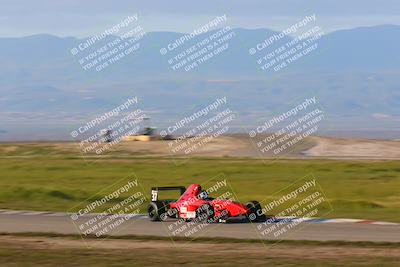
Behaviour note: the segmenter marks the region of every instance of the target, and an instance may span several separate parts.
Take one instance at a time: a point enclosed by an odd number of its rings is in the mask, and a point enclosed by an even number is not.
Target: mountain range
[[[154,124],[161,125],[210,102],[220,96],[227,96],[231,108],[241,115],[243,127],[251,127],[274,114],[287,110],[307,98],[315,96],[330,118],[331,131],[385,131],[398,131],[400,108],[400,91],[399,78],[400,70],[398,46],[400,39],[400,26],[383,25],[339,31],[327,34],[317,41],[318,46],[316,50],[277,72],[261,70],[254,57],[249,54],[249,49],[271,36],[279,33],[266,29],[232,29],[234,36],[228,43],[227,49],[190,71],[172,69],[168,62],[168,56],[161,55],[160,50],[186,34],[167,32],[149,32],[140,41],[140,48],[100,72],[93,70],[83,70],[79,63],[79,57],[72,55],[70,50],[86,40],[72,37],[59,37],[45,34],[16,38],[0,38],[0,140],[10,138],[13,132],[27,128],[41,136],[49,136],[53,138],[65,138],[63,133],[81,123],[124,102],[129,97],[138,96],[142,108],[150,114]],[[180,51],[186,49],[218,31],[214,30],[194,37]],[[294,37],[285,36],[276,45],[281,45],[291,41]],[[109,36],[98,45],[109,42],[118,37]],[[54,128],[53,135],[47,133]]]

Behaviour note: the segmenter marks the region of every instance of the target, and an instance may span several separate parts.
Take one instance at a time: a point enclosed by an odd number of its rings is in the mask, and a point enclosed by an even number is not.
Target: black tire
[[[247,216],[248,220],[254,222],[266,221],[266,216],[262,213],[262,209],[260,203],[257,201],[251,201],[247,203],[246,202],[246,207],[250,210],[249,214]]]
[[[208,204],[202,204],[196,211],[196,220],[199,222],[206,222],[210,223],[214,221],[214,214],[215,216],[214,210],[212,206]]]
[[[150,202],[147,209],[148,215],[151,221],[163,221],[165,220],[167,216],[166,211],[165,213],[166,208],[162,203],[154,202]]]

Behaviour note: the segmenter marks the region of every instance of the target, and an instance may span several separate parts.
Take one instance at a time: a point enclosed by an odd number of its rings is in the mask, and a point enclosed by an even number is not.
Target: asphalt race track
[[[328,241],[332,240],[353,241],[394,242],[400,242],[400,224],[369,224],[345,222],[335,223],[302,222],[294,225],[289,223],[269,224],[268,229],[274,229],[266,235],[266,223],[245,223],[241,222],[219,223],[205,225],[185,222],[178,224],[176,220],[172,220],[165,222],[151,222],[145,215],[134,215],[129,218],[125,218],[122,224],[117,225],[116,220],[112,221],[114,229],[106,233],[112,235],[131,235],[168,236],[172,237],[177,236],[184,236],[192,238],[199,237],[215,237],[249,239],[266,239],[305,240]],[[45,233],[78,234],[80,226],[83,230],[90,228],[83,228],[86,226],[92,227],[95,223],[88,223],[96,219],[97,215],[86,215],[73,221],[70,214],[65,213],[6,211],[0,211],[0,233],[7,233],[36,232]],[[108,227],[98,227],[97,231],[103,229]]]

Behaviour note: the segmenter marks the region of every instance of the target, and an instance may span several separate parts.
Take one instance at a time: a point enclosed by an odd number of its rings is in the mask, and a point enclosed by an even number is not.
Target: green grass
[[[369,219],[400,222],[400,161],[300,160],[278,160],[266,162],[256,159],[210,158],[193,158],[177,166],[171,159],[163,158],[130,157],[122,158],[105,158],[89,163],[78,156],[47,153],[25,158],[3,156],[0,160],[0,208],[15,209],[66,211],[131,173],[136,173],[147,194],[151,186],[187,185],[191,183],[201,183],[223,173],[240,201],[271,199],[272,195],[291,184],[298,179],[311,174],[317,179],[334,210],[325,216]]]

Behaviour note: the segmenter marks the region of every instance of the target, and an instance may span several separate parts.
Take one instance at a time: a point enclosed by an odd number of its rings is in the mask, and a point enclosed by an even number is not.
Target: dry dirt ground
[[[391,158],[396,159],[400,158],[400,141],[384,140],[360,139],[345,139],[325,137],[310,137],[317,145],[306,151],[307,155],[317,157],[332,157],[369,158]]]
[[[148,142],[121,142],[113,146],[102,155],[150,156],[170,156],[183,157],[187,156],[214,157],[238,157],[261,158],[281,157],[296,158],[337,158],[344,159],[348,158],[355,159],[400,159],[400,141],[390,140],[364,139],[349,139],[326,137],[313,136],[307,137],[302,140],[282,153],[275,155],[272,149],[267,152],[261,153],[257,147],[256,143],[244,134],[237,134],[235,135],[223,136],[213,139],[205,145],[198,148],[188,155],[184,155],[183,150],[177,153],[172,153],[170,147],[169,142],[175,141],[163,141],[159,140]],[[80,153],[79,143],[73,142],[41,142],[27,143],[4,143],[0,148],[0,154],[5,156],[8,154],[20,154],[16,151],[19,145],[30,146],[31,149],[35,147],[39,149],[44,146],[48,147],[57,151],[68,153]]]
[[[395,159],[400,159],[400,141],[368,139],[346,139],[326,137],[319,137],[313,136],[304,139],[290,149],[278,155],[285,157],[294,157],[298,158],[311,157],[348,158]],[[275,157],[272,150],[262,153],[257,148],[256,144],[246,135],[234,135],[220,137],[212,141],[202,148],[195,151],[192,155],[201,156],[211,156],[222,157],[226,156],[235,157]],[[155,141],[153,142],[140,142],[122,143],[123,149],[133,153],[138,153],[164,155],[170,154],[166,141]]]
[[[30,255],[36,253],[42,257],[49,257],[45,263],[52,262],[56,263],[57,259],[56,254],[66,252],[70,258],[61,266],[75,266],[73,256],[79,251],[75,259],[79,260],[79,255],[86,255],[85,263],[88,263],[88,257],[94,256],[98,264],[102,261],[102,255],[108,256],[107,260],[118,256],[124,256],[125,260],[133,259],[137,263],[143,264],[158,263],[167,266],[174,266],[180,264],[196,263],[200,266],[230,266],[242,263],[259,266],[265,266],[269,263],[281,263],[280,266],[312,266],[329,266],[378,266],[396,266],[396,262],[400,262],[400,247],[368,246],[342,245],[290,244],[265,245],[256,243],[222,243],[178,242],[173,244],[166,240],[129,240],[107,239],[102,241],[73,239],[65,237],[34,237],[12,236],[0,236],[0,251],[5,248],[9,253],[0,252],[0,261],[11,255],[10,251],[22,252],[26,251],[25,256],[10,259],[15,262],[15,266],[23,265],[25,259],[37,260],[42,262],[43,258]],[[44,250],[48,254],[43,254]]]

